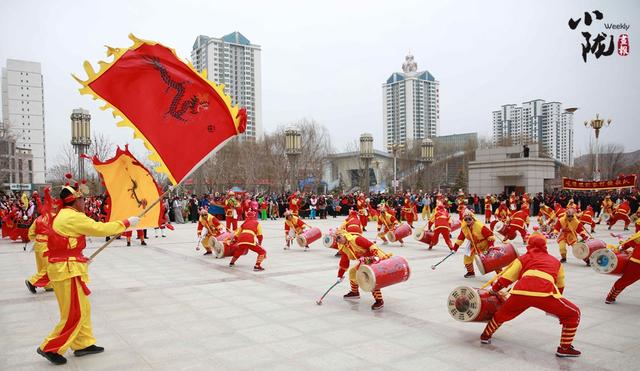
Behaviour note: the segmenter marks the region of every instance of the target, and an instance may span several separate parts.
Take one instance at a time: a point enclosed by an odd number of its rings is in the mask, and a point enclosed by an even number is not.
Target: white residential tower
[[[224,84],[225,93],[231,96],[233,103],[246,108],[247,112],[247,128],[242,138],[256,139],[262,137],[261,82],[261,49],[259,45],[251,44],[248,39],[238,32],[234,32],[220,38],[215,38],[201,35],[197,37],[192,49],[191,56],[194,66],[198,71],[207,70],[208,79],[218,84]]]
[[[493,112],[493,129],[492,142],[497,145],[520,145],[530,143],[540,143],[542,152],[568,166],[573,166],[573,112],[576,110],[572,108],[563,110],[561,102],[546,102],[540,99],[524,102],[520,108],[514,104],[503,105],[501,109]]]
[[[29,183],[44,184],[46,169],[45,146],[43,79],[40,63],[20,60],[7,59],[6,67],[2,68],[2,118],[5,124],[9,127],[11,135],[15,137],[17,147],[31,150],[33,157],[33,180]]]
[[[383,98],[383,127],[384,145],[389,150],[395,144],[404,145],[416,140],[438,136],[439,116],[439,83],[429,71],[418,71],[413,55],[409,54],[405,58],[402,68],[404,73],[394,72],[382,86]]]

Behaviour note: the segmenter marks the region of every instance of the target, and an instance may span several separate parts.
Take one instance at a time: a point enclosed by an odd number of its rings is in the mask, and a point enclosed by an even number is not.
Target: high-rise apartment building
[[[563,110],[561,102],[546,102],[540,99],[524,102],[520,107],[513,104],[503,105],[501,109],[493,112],[493,129],[492,142],[497,145],[520,145],[530,143],[540,143],[541,152],[568,166],[573,166],[573,143],[574,139],[573,128],[573,113],[576,109],[569,109]]]
[[[435,137],[438,133],[439,119],[439,83],[429,71],[418,71],[413,55],[409,54],[405,58],[402,68],[402,73],[397,72],[392,74],[382,86],[383,96],[383,127],[384,145],[388,150],[394,145],[405,145],[419,139]]]
[[[16,146],[25,149],[30,150],[33,157],[33,184],[44,184],[46,169],[45,146],[44,109],[43,80],[40,63],[20,60],[7,59],[6,67],[2,68],[2,116],[4,123],[10,130],[16,141]]]
[[[215,38],[201,35],[197,37],[191,53],[192,62],[197,71],[207,70],[208,79],[218,84],[224,84],[224,92],[231,96],[233,104],[238,104],[247,109],[247,128],[242,137],[252,139],[260,138],[262,134],[261,79],[261,49],[259,45],[251,44],[248,39],[238,32],[234,32],[220,38]]]

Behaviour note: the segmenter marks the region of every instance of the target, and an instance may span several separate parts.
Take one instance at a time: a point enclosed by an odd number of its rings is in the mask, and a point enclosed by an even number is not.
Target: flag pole
[[[151,204],[144,209],[137,217],[142,218],[146,214],[162,200],[166,195],[179,186],[179,184],[175,187],[169,187],[169,189],[162,194]],[[122,233],[114,236],[95,251],[89,258],[90,263],[97,255],[111,244],[111,243],[122,235]]]

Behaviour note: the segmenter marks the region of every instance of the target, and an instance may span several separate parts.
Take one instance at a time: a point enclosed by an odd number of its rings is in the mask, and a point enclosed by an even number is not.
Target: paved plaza
[[[263,221],[264,245],[268,252],[264,272],[251,271],[257,255],[251,252],[240,259],[234,268],[228,268],[228,259],[216,259],[196,250],[196,224],[177,225],[167,238],[154,238],[152,229],[148,246],[125,247],[125,240],[117,241],[95,259],[90,268],[92,317],[97,344],[106,348],[105,353],[78,358],[67,352],[68,363],[59,369],[88,370],[356,370],[629,370],[638,369],[640,349],[638,311],[640,307],[640,283],[622,293],[615,305],[605,305],[604,299],[616,276],[598,274],[571,255],[565,267],[567,286],[564,295],[580,307],[582,316],[574,346],[584,353],[577,359],[559,359],[554,355],[562,328],[555,319],[534,308],[501,327],[495,335],[491,345],[480,345],[479,337],[485,324],[456,322],[447,312],[446,301],[450,291],[458,285],[482,286],[492,275],[466,279],[460,252],[434,270],[429,267],[449,252],[442,242],[432,252],[412,237],[404,247],[393,244],[383,249],[408,258],[412,271],[409,281],[383,289],[385,308],[379,312],[371,312],[372,296],[362,292],[359,302],[347,302],[342,299],[349,285],[346,279],[318,306],[315,302],[336,279],[338,258],[318,240],[307,253],[296,247],[284,252],[283,221]],[[53,367],[34,350],[58,321],[58,309],[54,294],[39,290],[36,295],[29,293],[23,283],[35,270],[33,253],[23,252],[23,244],[2,240],[0,248],[0,370],[39,370]],[[342,219],[307,221],[325,231],[341,223]],[[92,238],[85,255],[89,255],[104,239]],[[599,225],[597,237],[614,242],[604,227]],[[366,236],[373,239],[375,227],[370,224]],[[557,243],[549,242],[550,251],[557,256]]]

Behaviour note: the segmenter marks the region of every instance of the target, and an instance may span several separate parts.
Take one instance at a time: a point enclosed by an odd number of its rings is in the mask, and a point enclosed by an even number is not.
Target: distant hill
[[[637,151],[622,153],[619,163],[623,163],[625,167],[636,163],[640,161],[640,150]],[[591,154],[588,154],[577,157],[573,160],[573,165],[577,167],[586,167],[595,160],[592,158],[596,155]],[[601,165],[607,162],[607,158],[613,155],[609,153],[600,153],[600,161]]]

